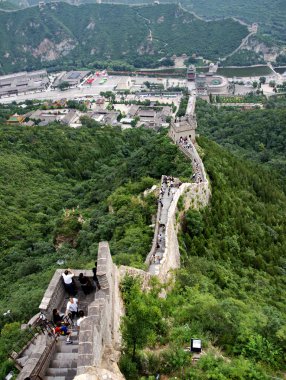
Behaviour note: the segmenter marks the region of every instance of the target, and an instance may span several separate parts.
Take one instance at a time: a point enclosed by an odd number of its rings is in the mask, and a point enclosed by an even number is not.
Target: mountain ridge
[[[48,68],[57,66],[61,68],[65,66],[94,68],[97,60],[119,60],[136,67],[151,67],[160,66],[160,60],[165,57],[174,54],[180,55],[184,53],[188,55],[197,54],[209,59],[214,60],[234,50],[248,33],[246,27],[230,19],[222,21],[206,22],[197,19],[192,15],[173,4],[160,5],[154,6],[131,7],[123,5],[101,4],[90,4],[75,6],[65,3],[46,4],[43,8],[37,7],[32,7],[14,12],[0,12],[0,35],[2,43],[0,49],[0,69],[2,73],[37,69],[44,66]]]

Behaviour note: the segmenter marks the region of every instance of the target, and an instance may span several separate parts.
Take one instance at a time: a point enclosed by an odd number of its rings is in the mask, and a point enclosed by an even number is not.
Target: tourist
[[[74,277],[74,273],[69,269],[67,269],[62,275],[66,291],[68,292],[70,296],[74,296],[76,294],[74,282],[73,277]]]
[[[55,325],[59,322],[62,322],[64,315],[62,312],[61,314],[57,309],[53,309],[53,314],[52,319],[53,317],[53,322]]]
[[[95,262],[95,267],[92,269],[93,273],[93,279],[96,289],[96,290],[100,290],[101,287],[100,286],[99,281],[97,275],[97,262]]]
[[[93,288],[91,283],[88,277],[84,276],[83,272],[82,274],[81,272],[78,279],[81,285],[81,287],[85,295],[87,295],[91,292]]]
[[[88,317],[84,316],[84,312],[85,311],[81,310],[79,312],[79,319],[77,321],[77,326],[79,330],[80,326],[80,325],[83,320],[87,318]]]
[[[67,302],[66,312],[66,316],[70,316],[71,320],[72,319],[76,316],[78,316],[78,299],[73,297],[70,297],[68,303]]]
[[[74,343],[70,340],[71,331],[68,330],[67,326],[61,324],[61,322],[57,322],[56,328],[54,330],[54,334],[57,336],[67,336],[66,344],[70,344]]]
[[[171,191],[172,193],[172,200],[173,202],[174,195],[176,191],[173,187]]]

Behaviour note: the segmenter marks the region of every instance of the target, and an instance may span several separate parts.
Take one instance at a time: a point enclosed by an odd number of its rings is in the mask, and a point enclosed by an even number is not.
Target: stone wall
[[[145,262],[145,264],[149,265],[150,259],[155,252],[156,250],[157,240],[159,229],[159,224],[160,216],[162,209],[160,202],[158,205],[156,217],[155,224],[154,235],[152,243],[151,249],[147,255]],[[161,179],[161,184],[162,182],[163,176]]]
[[[120,295],[119,286],[120,276],[117,267],[113,264],[108,243],[106,242],[99,243],[97,262],[97,275],[101,289],[95,293],[94,299],[88,307],[88,317],[82,321],[79,336],[79,344],[77,374],[81,375],[94,368],[100,368],[105,350],[108,346],[110,352],[115,352],[120,346],[121,341],[120,328],[120,319],[123,312],[123,307]],[[65,269],[58,269],[55,272],[46,291],[39,307],[41,311],[50,319],[53,308],[59,308],[63,303],[66,294],[62,278],[62,274]],[[41,344],[32,355],[19,375],[18,379],[21,380],[29,376],[36,371],[37,367],[42,366],[40,375],[44,375],[46,369],[49,365],[49,362],[53,355],[54,351],[49,349],[51,342],[45,335],[40,337]],[[93,275],[92,270],[73,270],[75,277],[75,282],[76,286],[80,287],[77,277],[82,273],[92,279]],[[46,357],[45,364],[41,364],[48,351],[50,357]]]
[[[97,263],[97,275],[101,289],[95,296],[95,300],[88,306],[88,317],[82,321],[79,337],[79,349],[78,356],[77,375],[81,375],[91,370],[92,368],[101,366],[102,358],[105,348],[110,347],[115,350],[119,348],[121,340],[120,331],[120,318],[123,312],[123,308],[119,290],[119,273],[117,267],[113,264],[108,243],[102,241],[99,245]]]
[[[42,378],[49,364],[49,356],[53,355],[55,348],[55,344],[53,347],[52,346],[47,356],[47,349],[48,351],[50,346],[54,342],[45,335],[40,335],[32,344],[34,345],[34,349],[32,353],[21,371],[17,377],[17,380],[23,380],[28,377],[32,378],[33,374],[39,374]],[[44,359],[46,356],[48,360],[44,361]]]
[[[211,195],[211,191],[203,163],[194,145],[189,141],[189,148],[179,145],[180,148],[185,155],[191,160],[194,172],[199,171],[198,182],[194,183],[183,183],[176,192],[168,211],[168,221],[166,226],[165,241],[165,248],[164,253],[159,265],[159,271],[158,275],[161,281],[167,281],[172,270],[176,269],[180,267],[180,258],[179,245],[177,236],[180,223],[179,216],[179,211],[177,207],[179,199],[183,196],[183,206],[184,212],[190,208],[199,209],[208,205]],[[154,241],[157,241],[157,233],[155,229],[154,237]],[[149,252],[146,262],[151,257]]]
[[[125,266],[120,266],[119,268],[120,278],[123,279],[126,275],[129,276],[137,278],[139,278],[141,283],[141,286],[143,290],[147,290],[150,289],[150,282],[152,275],[149,273],[143,270],[131,267]]]
[[[64,269],[59,269],[55,271],[55,272],[52,278],[46,291],[39,307],[40,311],[42,312],[50,319],[52,315],[52,310],[55,308],[60,308],[66,295],[66,293],[62,277],[62,273],[66,270]],[[75,275],[75,279],[74,280],[77,287],[81,286],[77,279],[80,273],[82,273],[91,279],[93,276],[92,270],[72,270]]]

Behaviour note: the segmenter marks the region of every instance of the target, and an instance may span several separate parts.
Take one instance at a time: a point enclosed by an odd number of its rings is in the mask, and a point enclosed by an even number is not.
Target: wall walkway
[[[193,183],[184,183],[174,187],[174,192],[171,198],[167,198],[162,208],[159,204],[153,243],[151,250],[148,255],[145,262],[149,266],[148,273],[158,276],[163,282],[168,280],[173,270],[180,267],[180,258],[179,245],[177,235],[180,223],[178,208],[178,202],[181,197],[183,202],[182,209],[187,210],[191,208],[199,209],[208,205],[211,195],[211,191],[203,163],[193,143],[190,141],[178,145],[182,152],[191,160],[193,168]],[[160,228],[163,219],[165,229]],[[155,248],[159,245],[159,249]]]

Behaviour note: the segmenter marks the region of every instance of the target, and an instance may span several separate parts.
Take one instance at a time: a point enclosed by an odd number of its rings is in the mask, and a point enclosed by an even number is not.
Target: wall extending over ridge
[[[134,268],[126,267],[118,267],[113,263],[108,242],[101,242],[98,249],[97,266],[97,275],[101,289],[95,293],[94,299],[89,305],[87,318],[82,321],[79,336],[79,344],[76,380],[123,380],[124,378],[117,367],[117,363],[119,359],[121,338],[120,331],[120,319],[124,311],[119,288],[120,279],[127,274],[134,276],[141,276],[143,288],[148,289],[151,274]],[[198,209],[208,205],[211,195],[210,185],[201,159],[194,145],[189,141],[179,144],[179,148],[191,161],[194,174],[193,178],[195,182],[190,183],[174,184],[175,191],[169,201],[167,213],[164,206],[165,219],[164,224],[164,249],[163,254],[157,264],[156,274],[162,282],[168,280],[173,270],[180,267],[180,255],[177,235],[180,227],[181,213],[178,207],[179,198],[183,199],[180,209],[185,211],[191,208]],[[54,275],[46,291],[39,309],[46,315],[50,316],[53,308],[59,308],[65,296],[65,291],[61,275],[64,270],[57,270]],[[159,232],[162,227],[162,215],[163,207],[159,201],[152,247],[145,262],[150,265],[150,259],[155,253],[157,246]],[[31,363],[34,368],[41,357],[40,349],[37,354],[31,358]],[[92,277],[92,271],[74,270],[77,277],[81,271],[88,277]],[[29,375],[28,371],[22,371],[17,379],[21,380]]]
[[[168,211],[167,223],[165,233],[165,247],[162,259],[157,264],[157,274],[161,281],[165,281],[169,278],[171,271],[180,267],[180,258],[179,245],[177,235],[180,224],[180,215],[177,208],[178,202],[181,197],[183,198],[183,206],[184,212],[190,208],[199,209],[208,205],[211,195],[211,191],[203,163],[193,143],[189,141],[187,145],[179,145],[179,147],[186,156],[191,159],[194,175],[196,182],[194,183],[183,183],[176,191]],[[152,248],[146,259],[146,264],[149,264],[155,247],[158,240],[158,229],[156,224]],[[161,208],[159,205],[156,223],[159,224]]]

